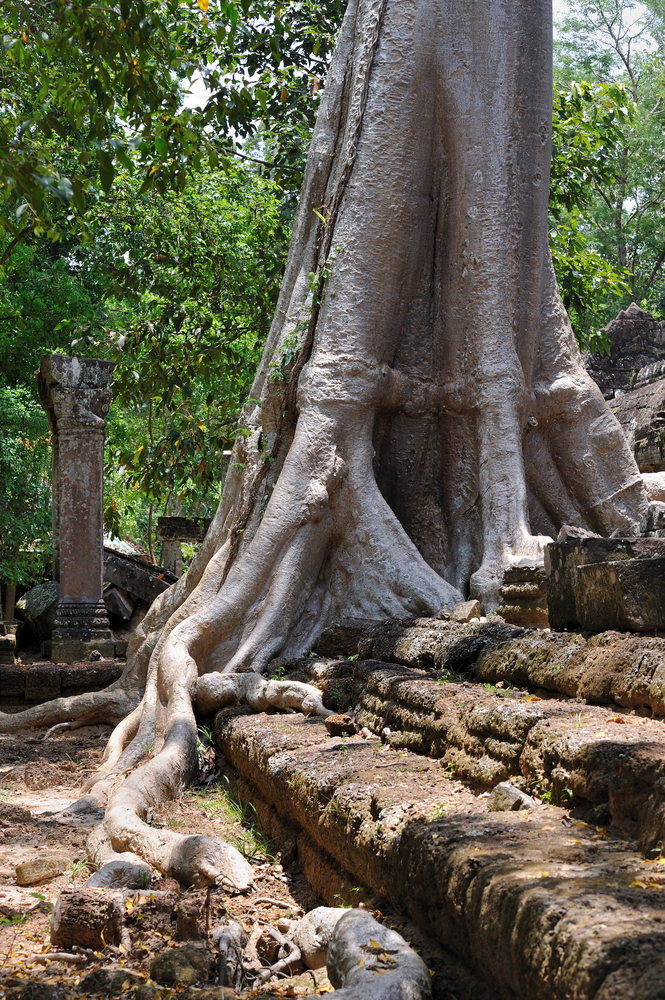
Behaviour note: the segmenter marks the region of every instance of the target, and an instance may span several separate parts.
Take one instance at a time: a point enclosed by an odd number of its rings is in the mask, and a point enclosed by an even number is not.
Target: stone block
[[[15,869],[16,882],[20,885],[24,886],[36,884],[58,876],[68,870],[72,863],[71,858],[64,854],[51,854],[39,857],[35,859],[18,864]]]
[[[84,662],[67,665],[60,668],[61,684],[63,691],[74,690],[90,690],[102,688],[110,684],[120,676],[122,668],[110,660],[101,660],[94,663]]]
[[[39,703],[59,697],[61,693],[61,685],[60,668],[52,664],[40,664],[26,670],[25,691],[26,700]]]
[[[332,736],[340,737],[347,736],[352,736],[356,734],[357,730],[354,720],[350,715],[343,713],[328,716],[325,720],[325,727],[328,733]]]
[[[665,630],[665,557],[636,559],[589,564],[577,567],[576,610],[580,625],[584,630],[598,632],[614,629],[625,631],[650,632]]]
[[[51,917],[51,941],[54,946],[66,948],[74,945],[96,949],[104,948],[110,945],[120,945],[122,938],[124,900],[121,892],[96,888],[71,888],[62,892],[54,907]]]
[[[109,616],[125,622],[130,620],[134,609],[128,594],[117,587],[113,585],[107,585],[104,590],[103,597],[104,603]]]
[[[79,661],[101,659],[105,658],[112,659],[115,654],[115,644],[113,640],[100,641],[96,639],[90,640],[77,640],[69,638],[53,638],[49,644],[50,658],[55,663],[69,664]]]
[[[59,593],[58,582],[50,581],[38,585],[30,590],[17,602],[16,607],[17,614],[29,625],[36,634],[38,638],[43,640],[49,638],[52,632],[55,619]]]
[[[149,605],[165,590],[178,580],[175,576],[163,569],[138,558],[120,553],[105,546],[104,551],[104,579],[106,583],[111,584],[127,593],[131,599]]]
[[[542,566],[514,566],[505,571],[500,592],[502,603],[495,611],[508,623],[527,627],[546,627],[548,623],[547,600],[547,578],[545,570]]]
[[[200,517],[196,518],[191,518],[175,516],[162,516],[157,519],[157,541],[198,542],[203,540],[211,522],[211,518]]]
[[[0,691],[3,698],[23,698],[25,695],[26,677],[26,670],[20,667],[13,665],[6,665],[4,664],[0,666]]]
[[[480,618],[482,613],[480,603],[476,600],[465,601],[454,606],[446,616],[450,621],[461,623],[466,623],[470,621],[474,618]],[[441,617],[445,616],[442,613]]]
[[[547,594],[549,622],[552,629],[562,630],[579,627],[579,623],[576,607],[577,571],[580,566],[603,562],[626,561],[665,556],[665,539],[651,538],[610,538],[589,537],[553,543],[547,546],[545,552],[545,568],[547,575]]]
[[[381,621],[372,621],[365,619],[354,619],[348,618],[331,624],[321,634],[314,646],[317,653],[324,656],[357,655],[359,650],[359,642],[368,638],[372,633],[374,627],[381,627]]]
[[[640,527],[643,534],[657,531],[661,531],[665,529],[665,502],[654,501],[649,503],[647,513],[642,520]]]

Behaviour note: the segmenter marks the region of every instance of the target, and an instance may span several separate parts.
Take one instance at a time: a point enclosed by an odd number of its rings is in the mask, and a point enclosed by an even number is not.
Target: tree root
[[[45,703],[36,705],[17,713],[0,713],[0,733],[11,734],[34,728],[65,726],[72,728],[101,723],[114,725],[120,722],[135,709],[139,702],[141,694],[140,689],[124,684],[121,678],[109,687],[100,691],[88,692],[69,697],[61,697]]]
[[[246,704],[255,711],[263,712],[270,708],[285,709],[295,709],[304,713],[326,717],[334,713],[323,705],[321,692],[313,686],[302,682],[271,680],[254,673],[249,672],[237,674],[224,674],[216,673],[206,674],[199,678],[196,688],[195,703],[197,714],[208,715],[220,708],[237,704]]]
[[[333,1000],[431,1000],[431,983],[429,971],[423,961],[398,933],[380,924],[369,914],[361,910],[347,910],[337,922],[331,936],[327,954],[327,969],[330,982],[336,989],[329,997]]]
[[[431,1000],[430,974],[425,964],[399,934],[379,923],[365,910],[319,907],[293,923],[285,936],[271,932],[281,944],[278,960],[258,974],[254,982],[255,986],[264,985],[274,977],[302,963],[310,970],[326,967],[330,981],[337,990],[330,996],[344,1000]],[[256,946],[261,930],[257,927],[246,942],[243,957],[245,968],[255,968],[258,960]]]
[[[217,948],[220,958],[218,982],[220,986],[240,990],[244,972],[243,961],[243,950],[248,942],[248,936],[246,932],[238,921],[233,921],[229,924],[217,926],[211,934],[213,944]]]
[[[152,828],[147,821],[148,816],[164,799],[177,797],[189,781],[196,765],[196,722],[190,698],[190,687],[194,690],[199,713],[207,714],[224,705],[243,703],[258,711],[270,708],[295,709],[323,716],[331,714],[323,705],[321,693],[313,686],[299,682],[268,680],[254,673],[234,674],[208,674],[194,681],[192,667],[189,676],[181,669],[174,678],[170,696],[164,707],[156,696],[159,678],[152,676],[142,703],[129,719],[122,722],[110,742],[112,749],[101,769],[88,782],[81,806],[106,806],[104,820],[90,835],[88,849],[91,857],[99,867],[118,860],[132,864],[147,863],[162,873],[176,878],[184,885],[220,885],[233,892],[247,892],[253,884],[253,873],[250,865],[236,849],[214,838],[182,835],[171,831]]]

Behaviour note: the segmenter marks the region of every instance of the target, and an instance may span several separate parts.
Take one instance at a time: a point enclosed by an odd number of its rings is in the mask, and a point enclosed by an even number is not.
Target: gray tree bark
[[[471,593],[492,609],[505,568],[524,560],[540,560],[544,545],[563,522],[605,533],[635,533],[647,499],[631,451],[597,387],[586,374],[555,285],[547,243],[551,105],[551,0],[350,0],[316,126],[277,312],[245,412],[217,516],[188,574],[154,603],[131,649],[127,679],[118,685],[135,707],[115,728],[102,770],[89,783],[88,796],[107,810],[93,847],[101,860],[116,852],[134,852],[187,881],[210,880],[217,866],[228,882],[229,862],[204,845],[170,839],[146,826],[143,818],[157,800],[180,791],[194,768],[196,725],[193,706],[201,676],[200,703],[210,710],[218,687],[204,678],[215,671],[228,675],[219,697],[228,698],[229,684],[248,694],[239,672],[264,670],[272,656],[303,653],[328,623],[341,616],[377,618],[436,612]],[[89,721],[118,706],[118,687],[107,696],[85,696],[66,711]],[[9,729],[38,719],[25,713],[1,724]],[[38,716],[42,724],[61,721],[63,707]],[[300,694],[311,711],[319,711],[315,695]]]

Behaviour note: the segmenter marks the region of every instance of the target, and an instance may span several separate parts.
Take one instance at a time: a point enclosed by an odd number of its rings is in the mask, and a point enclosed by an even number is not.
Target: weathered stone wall
[[[585,358],[587,369],[608,399],[614,397],[616,390],[627,390],[634,385],[639,371],[646,366],[665,359],[665,322],[656,320],[652,315],[633,303],[623,311],[604,329],[612,349],[608,356],[588,355]]]
[[[215,727],[218,746],[241,777],[244,792],[266,817],[272,816],[288,831],[309,879],[325,899],[336,882],[330,872],[338,867],[408,913],[429,934],[482,974],[499,1000],[656,1000],[665,975],[665,904],[660,893],[634,885],[645,874],[642,858],[617,841],[604,839],[584,824],[562,825],[560,810],[543,804],[537,811],[493,813],[469,788],[444,771],[437,761],[384,748],[373,740],[329,738],[322,723],[297,716],[241,716],[229,711],[218,714]]]

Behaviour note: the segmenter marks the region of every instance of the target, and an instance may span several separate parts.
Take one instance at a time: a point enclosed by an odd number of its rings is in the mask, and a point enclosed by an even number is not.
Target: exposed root
[[[248,936],[239,921],[233,921],[228,924],[219,926],[213,930],[211,937],[214,945],[219,952],[220,960],[218,982],[220,986],[239,990],[241,986],[244,972],[243,961],[243,948],[247,945]]]
[[[254,978],[254,987],[264,985],[275,977],[300,966],[312,970],[326,966],[330,981],[337,990],[330,996],[345,1000],[431,1000],[430,974],[425,964],[400,935],[379,923],[366,910],[318,907],[293,923],[285,936],[268,927],[269,933],[281,944],[277,959]],[[260,965],[256,946],[263,930],[257,925],[244,944],[243,963],[247,971]]]
[[[125,684],[121,678],[111,686],[101,691],[83,693],[70,697],[62,697],[46,703],[37,705],[17,713],[0,713],[0,733],[16,733],[28,729],[47,727],[54,727],[65,724],[70,728],[101,723],[116,725],[135,709],[140,699],[140,690]]]
[[[337,922],[331,936],[327,954],[327,970],[330,981],[337,990],[328,997],[340,1000],[431,1000],[431,981],[429,972],[424,962],[398,933],[380,924],[369,914],[361,910],[348,910]]]
[[[259,712],[265,711],[270,708],[285,709],[295,709],[304,713],[326,717],[334,713],[323,705],[321,692],[313,686],[305,683],[287,680],[270,680],[253,673],[228,674],[212,673],[201,676],[196,685],[195,707],[199,715],[208,715],[223,707],[242,703]]]
[[[299,948],[292,942],[290,942],[285,955],[259,975],[255,981],[256,986],[265,984],[275,977],[297,965],[301,960],[301,953]],[[287,943],[283,937],[280,943],[283,945]]]

